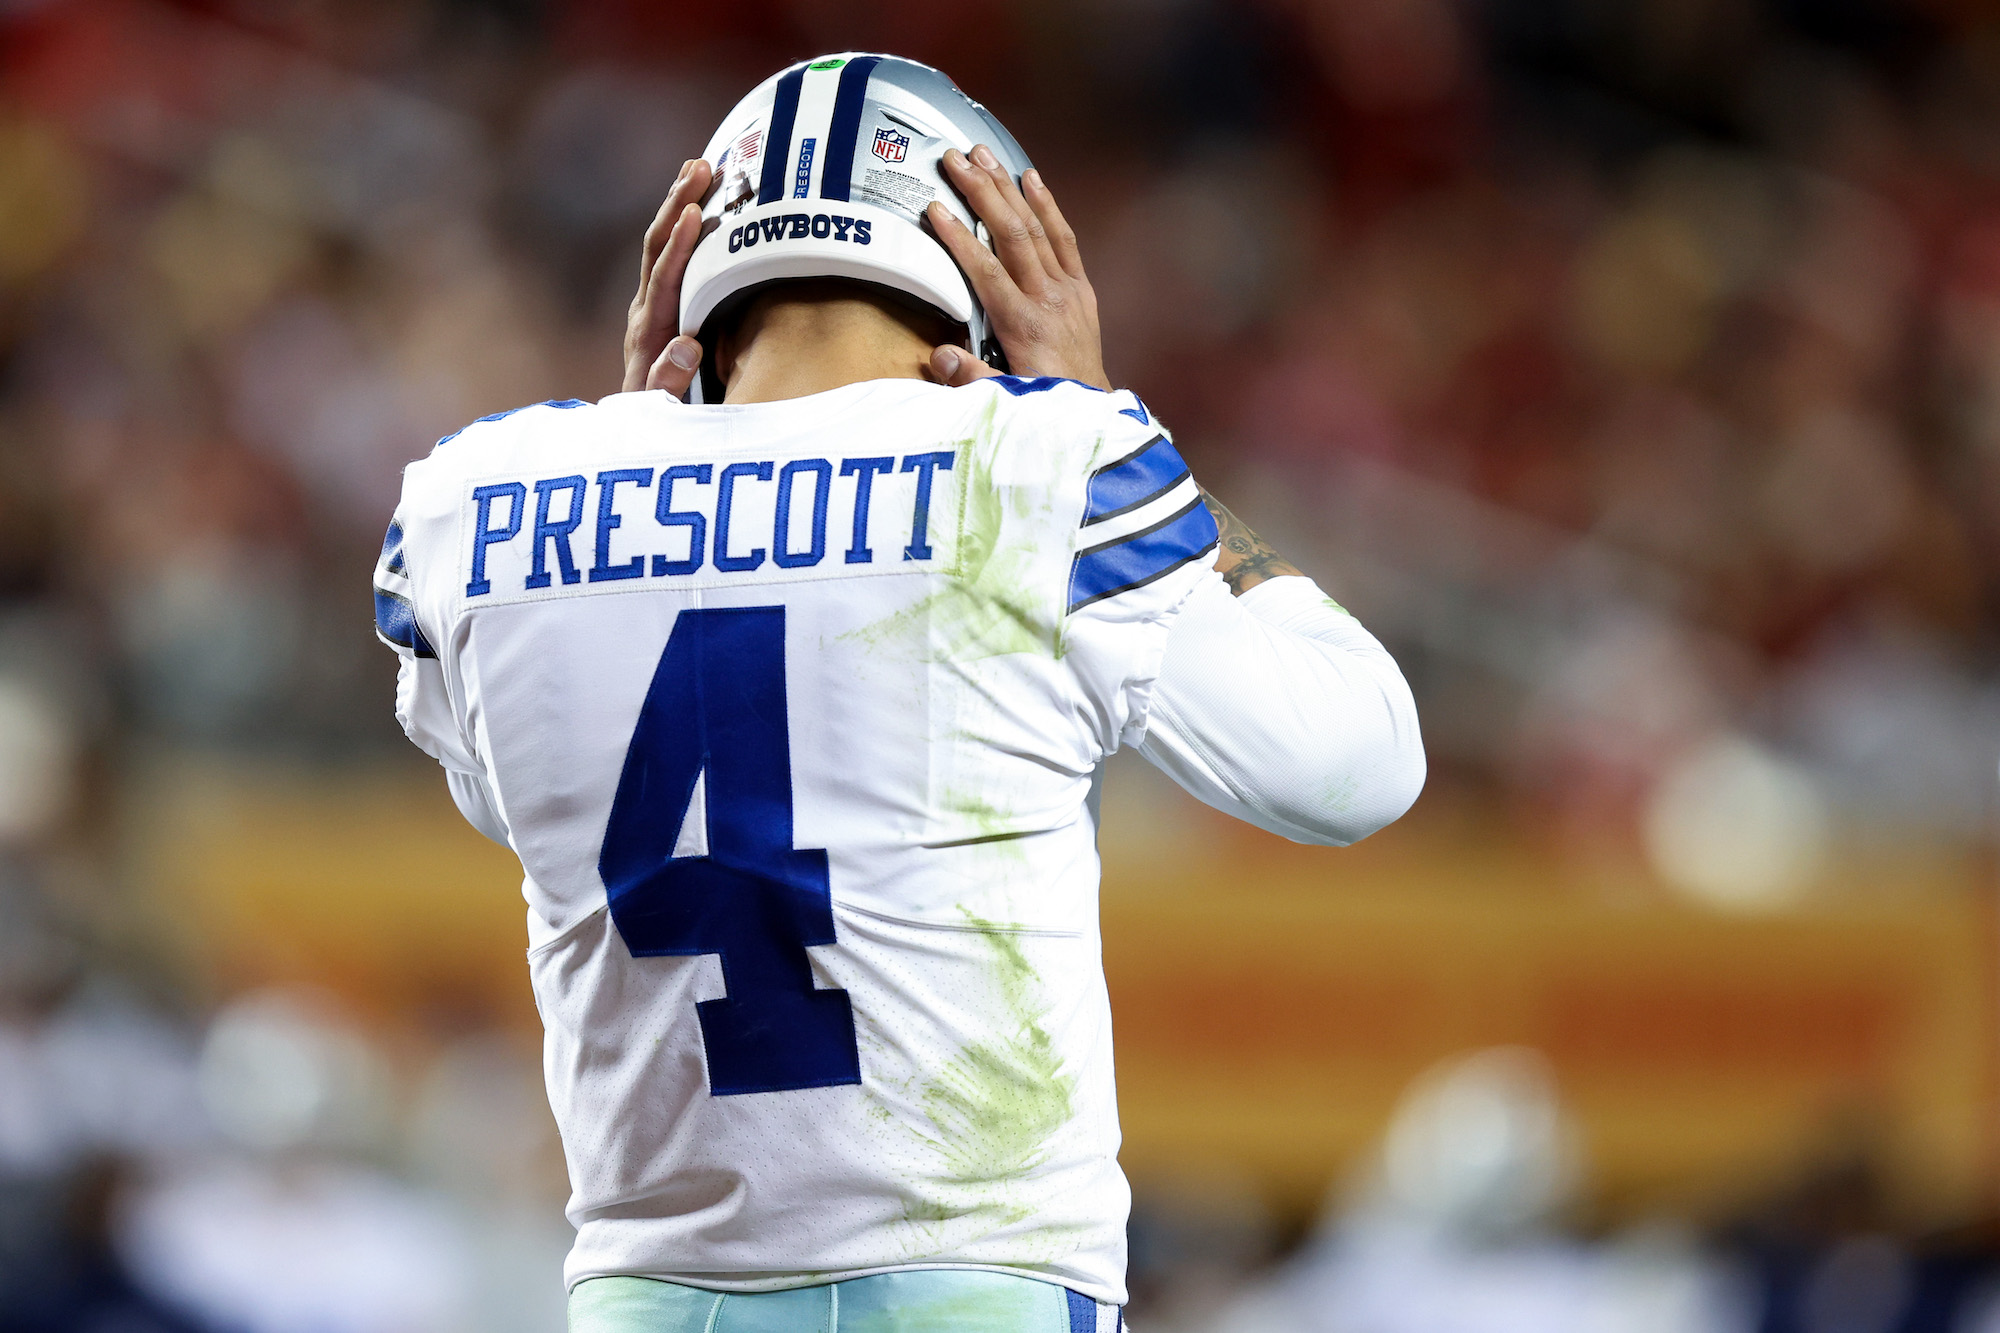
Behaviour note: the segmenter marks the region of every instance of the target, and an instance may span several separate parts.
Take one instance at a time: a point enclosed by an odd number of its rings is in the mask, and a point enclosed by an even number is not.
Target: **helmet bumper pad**
[[[791,66],[768,79],[736,105],[712,137],[705,155],[715,168],[715,180],[703,204],[702,233],[682,284],[680,331],[695,336],[738,293],[786,279],[839,278],[880,285],[925,303],[965,328],[974,354],[1000,365],[1003,357],[967,277],[922,220],[929,202],[941,202],[984,239],[985,229],[943,174],[943,153],[986,143],[1017,179],[1031,164],[1009,132],[938,70],[900,57],[845,52]],[[698,401],[719,399],[721,388],[707,360],[695,388]]]
[[[809,199],[787,199],[777,203],[748,207],[726,218],[696,249],[683,280],[683,330],[699,330],[731,294],[782,279],[844,278],[890,287],[933,306],[959,324],[970,324],[976,304],[964,276],[945,249],[897,215],[869,204]]]

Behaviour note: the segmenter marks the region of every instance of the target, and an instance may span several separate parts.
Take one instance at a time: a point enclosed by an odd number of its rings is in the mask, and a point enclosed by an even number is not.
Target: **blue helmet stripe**
[[[827,153],[822,166],[820,196],[827,200],[849,201],[854,152],[867,88],[874,69],[880,62],[880,57],[864,56],[850,60],[841,71],[828,132]]]
[[[765,157],[757,200],[759,204],[775,202],[785,197],[794,126],[805,70],[801,67],[781,76],[776,87],[773,110],[764,147]]]

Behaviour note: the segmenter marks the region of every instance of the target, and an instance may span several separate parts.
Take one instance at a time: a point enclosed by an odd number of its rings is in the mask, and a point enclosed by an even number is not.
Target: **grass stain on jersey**
[[[1026,1175],[1045,1157],[1047,1140],[1072,1114],[1073,1079],[1063,1074],[1052,1041],[1043,1025],[1047,1013],[1038,1000],[1038,978],[1013,930],[968,912],[963,916],[994,953],[995,977],[1012,1030],[997,1035],[994,1041],[972,1043],[944,1067],[922,1098],[926,1113],[939,1131],[943,1155],[957,1181],[967,1185],[997,1184]]]
[[[930,1185],[935,1193],[905,1203],[905,1217],[920,1243],[932,1249],[945,1248],[949,1223],[978,1218],[982,1233],[1028,1220],[1035,1204],[1016,1188],[1046,1157],[1049,1141],[1073,1116],[1074,1077],[1065,1073],[1045,1025],[1046,1010],[1040,1001],[1037,975],[1012,929],[961,909],[965,920],[991,950],[1004,1018],[990,1040],[969,1043],[914,1092],[931,1130],[920,1135],[943,1167]]]
[[[941,793],[941,809],[959,817],[973,833],[962,841],[988,849],[993,856],[1004,861],[1025,861],[1027,853],[1019,841],[1040,830],[1023,828],[1021,818],[1016,811],[1002,808],[976,792],[947,789]],[[962,740],[979,741],[977,736],[960,736]]]
[[[1011,835],[1015,830],[1015,819],[1012,811],[1004,811],[977,794],[946,793],[946,802],[949,808],[966,817],[978,829],[980,838],[996,838]]]
[[[1002,396],[994,395],[972,438],[957,441],[957,522],[952,560],[946,571],[951,582],[910,607],[842,636],[877,642],[922,625],[927,630],[931,660],[968,661],[1019,653],[1060,656],[1059,620],[1060,578],[1047,569],[1035,544],[1008,538],[1034,529],[1025,521],[1047,512],[1050,501],[1045,487],[1003,486],[996,478],[995,460],[1003,439],[997,417]]]
[[[1323,807],[1333,812],[1348,813],[1352,811],[1362,794],[1362,785],[1359,779],[1351,774],[1329,782],[1323,787],[1320,800]]]

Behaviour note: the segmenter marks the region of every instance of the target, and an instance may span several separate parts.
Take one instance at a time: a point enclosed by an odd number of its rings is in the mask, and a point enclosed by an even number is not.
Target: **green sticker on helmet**
[[[846,63],[844,59],[829,59],[810,64],[807,68],[812,71],[832,70],[840,67]]]

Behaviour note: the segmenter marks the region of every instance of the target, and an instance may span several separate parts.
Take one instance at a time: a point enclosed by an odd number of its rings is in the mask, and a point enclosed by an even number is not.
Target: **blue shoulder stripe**
[[[785,197],[787,167],[791,159],[791,147],[797,110],[805,71],[802,66],[781,77],[775,87],[773,109],[764,147],[765,157],[757,200],[760,205],[777,201]]]
[[[1158,435],[1126,457],[1098,469],[1091,477],[1083,525],[1088,526],[1131,511],[1157,498],[1189,476],[1189,469],[1164,435]]]
[[[404,534],[399,522],[392,521],[385,534],[380,558],[387,562],[385,567],[388,572],[397,573],[406,572],[402,549]]]
[[[438,440],[437,446],[441,446],[461,434],[472,425],[496,422],[533,407],[544,406],[559,409],[571,409],[588,405],[585,400],[575,399],[549,400],[540,403],[530,404],[485,415],[477,418],[467,426]]]
[[[418,658],[436,658],[435,651],[425,638],[417,624],[413,606],[407,599],[378,589],[374,595],[376,627],[381,636],[392,644],[410,650]]]
[[[862,56],[850,60],[840,72],[827,135],[827,153],[822,165],[820,197],[827,200],[849,201],[854,155],[865,97],[872,73],[881,60],[875,56]]]
[[[1199,497],[1174,514],[1149,527],[1112,542],[1079,552],[1073,565],[1069,589],[1069,609],[1071,613],[1094,602],[1153,582],[1212,549],[1218,537],[1217,525]]]
[[[1106,391],[1081,381],[1061,377],[1045,376],[1028,379],[1007,375],[987,377],[989,381],[1014,396],[1021,396],[1046,391],[1060,384],[1074,384],[1095,393],[1102,393]]]

